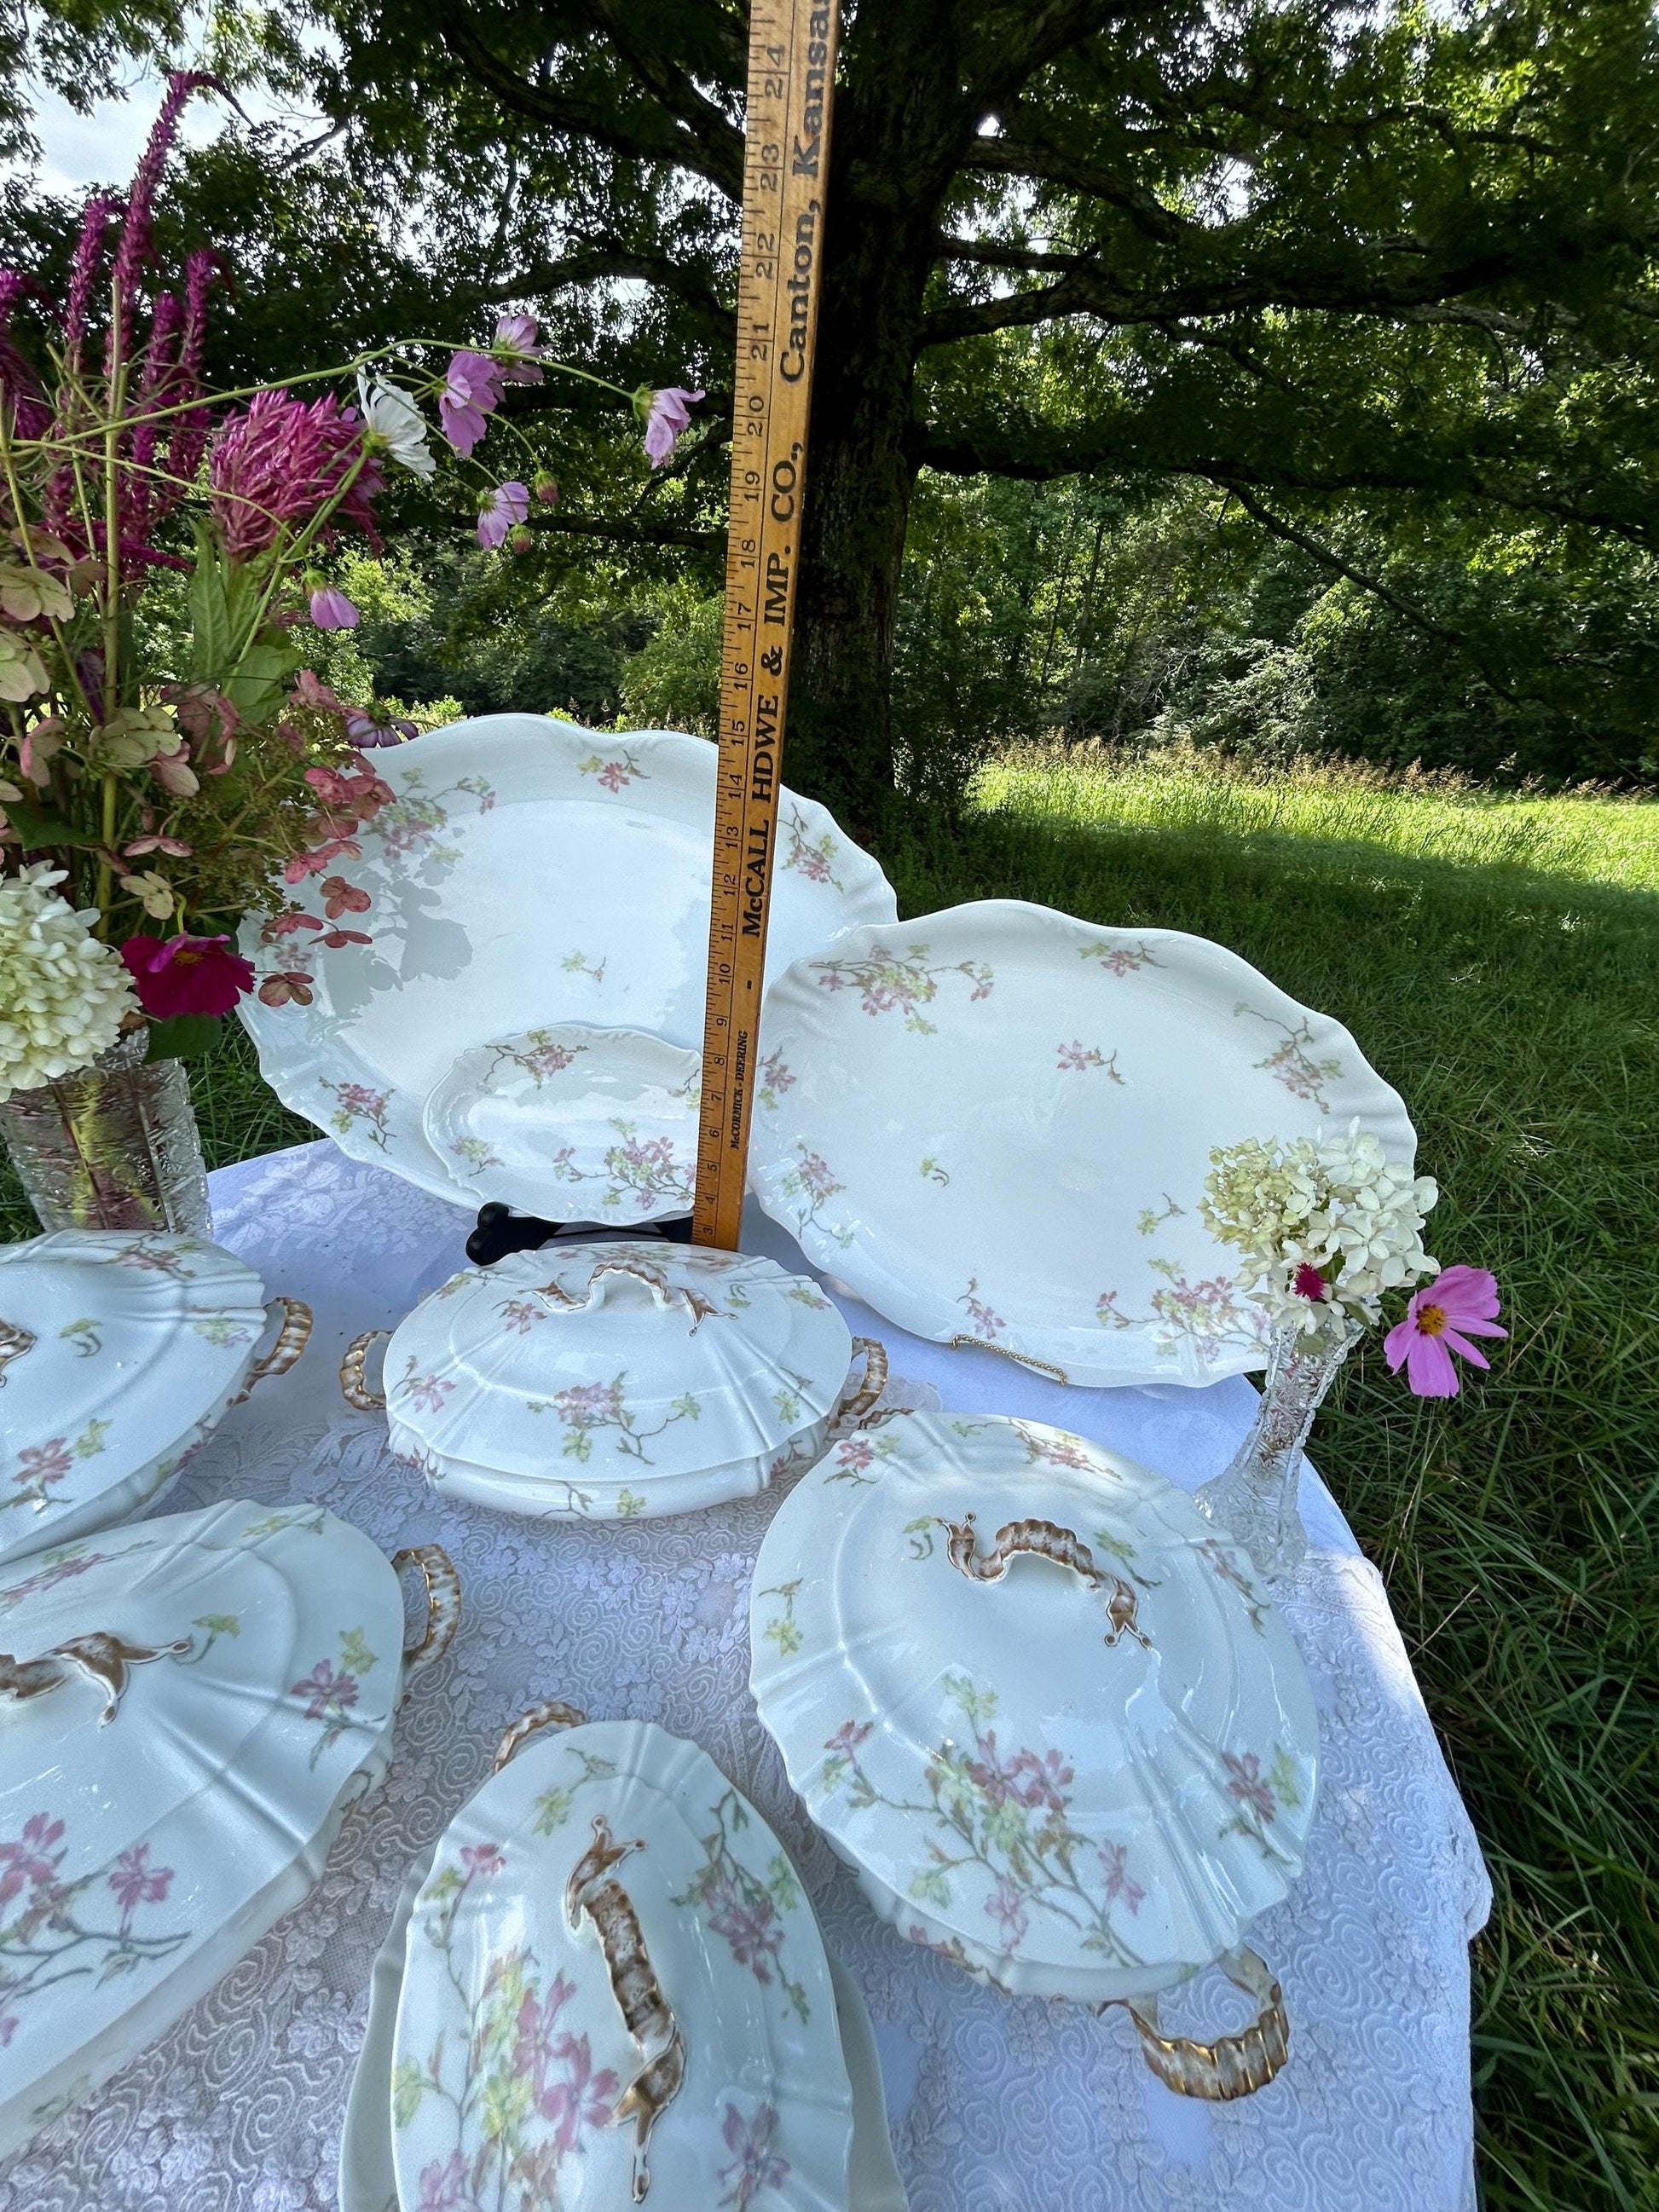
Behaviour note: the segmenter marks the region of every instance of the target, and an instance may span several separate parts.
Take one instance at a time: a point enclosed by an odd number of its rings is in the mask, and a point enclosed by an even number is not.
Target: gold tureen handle
[[[351,1342],[340,1363],[339,1376],[342,1391],[349,1403],[362,1411],[383,1410],[386,1402],[384,1392],[372,1391],[365,1379],[366,1364],[370,1351],[377,1340],[383,1337],[389,1340],[392,1332],[383,1328],[363,1332]]]
[[[401,1549],[392,1556],[393,1571],[400,1575],[406,1567],[417,1567],[422,1577],[427,1601],[427,1617],[423,1632],[415,1644],[405,1645],[403,1655],[405,1701],[417,1675],[434,1664],[447,1650],[459,1626],[462,1607],[459,1577],[447,1553],[440,1544],[428,1544]]]
[[[836,1416],[836,1419],[851,1419],[855,1425],[861,1424],[878,1402],[888,1380],[889,1363],[885,1346],[877,1339],[860,1335],[852,1338],[853,1355],[863,1357],[864,1378],[858,1389],[844,1394]]]
[[[1139,2033],[1146,2060],[1158,2078],[1176,2093],[1212,2101],[1229,2101],[1250,2094],[1269,2084],[1287,2061],[1290,2030],[1279,1984],[1255,1952],[1242,1948],[1223,1954],[1217,1963],[1234,1983],[1255,1998],[1261,2008],[1255,2021],[1243,2029],[1206,2044],[1183,2037],[1164,2037],[1158,2028],[1157,1996],[1126,2002]]]
[[[687,2063],[684,2038],[653,1971],[635,1908],[611,1870],[632,1852],[647,1848],[642,1839],[616,1843],[603,1814],[592,1820],[593,1840],[574,1866],[564,1892],[567,1923],[574,1930],[586,1917],[598,1933],[617,2008],[644,2063],[612,2109],[612,2124],[631,2118],[635,2124],[632,2201],[641,2203],[651,2189],[647,2146],[654,2124],[683,2086]]]
[[[693,1331],[720,1310],[689,1285],[671,1284],[665,1271],[647,1262],[614,1258],[599,1258],[589,1273],[586,1297],[573,1296],[554,1279],[538,1288],[557,1311],[588,1311],[603,1304],[611,1284],[619,1279],[631,1279],[646,1286],[654,1305],[664,1311],[678,1304],[691,1316]]]
[[[34,1658],[21,1661],[12,1654],[0,1653],[0,1696],[22,1703],[44,1696],[62,1686],[75,1674],[100,1687],[105,1699],[100,1723],[108,1723],[115,1716],[134,1665],[189,1653],[194,1638],[188,1636],[168,1644],[152,1646],[131,1642],[120,1633],[96,1630],[73,1637]]]
[[[38,1340],[36,1334],[23,1325],[0,1316],[0,1389],[5,1385],[7,1369],[12,1362],[21,1358],[33,1347]]]
[[[509,1726],[501,1739],[492,1763],[492,1772],[500,1773],[532,1736],[544,1730],[557,1732],[586,1724],[587,1716],[583,1711],[562,1700],[545,1700],[530,1708]]]
[[[312,1333],[313,1318],[311,1308],[305,1302],[286,1295],[278,1295],[266,1306],[267,1321],[276,1321],[280,1311],[281,1318],[276,1336],[268,1350],[257,1355],[249,1369],[244,1386],[230,1403],[238,1405],[248,1398],[256,1384],[269,1376],[281,1376],[292,1368],[304,1352]]]
[[[1072,1529],[1043,1519],[1029,1518],[1005,1524],[998,1530],[991,1550],[979,1552],[975,1514],[969,1510],[957,1522],[940,1517],[938,1523],[947,1532],[946,1557],[951,1566],[971,1581],[996,1583],[1004,1578],[1013,1559],[1021,1555],[1042,1558],[1077,1575],[1090,1589],[1105,1596],[1109,1626],[1103,1640],[1114,1648],[1126,1634],[1149,1651],[1154,1647],[1138,1623],[1138,1594],[1133,1585],[1115,1571],[1096,1563],[1090,1546]]]

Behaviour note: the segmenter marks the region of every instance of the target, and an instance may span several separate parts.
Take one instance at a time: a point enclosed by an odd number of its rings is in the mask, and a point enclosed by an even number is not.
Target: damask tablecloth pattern
[[[386,1547],[436,1539],[451,1551],[464,1582],[465,1624],[449,1657],[419,1684],[401,1719],[387,1782],[348,1818],[319,1887],[163,2039],[0,2169],[2,2212],[333,2212],[339,2123],[364,2025],[369,1971],[410,1861],[483,1780],[500,1729],[530,1703],[556,1694],[600,1717],[646,1717],[698,1741],[768,1816],[802,1868],[831,1947],[854,1974],[874,2018],[896,2152],[915,2212],[1462,2212],[1473,2206],[1468,1941],[1486,1919],[1491,1895],[1474,1835],[1437,1745],[1382,1586],[1316,1475],[1304,1477],[1304,1509],[1316,1551],[1285,1608],[1320,1703],[1324,1770],[1304,1878],[1289,1899],[1258,1922],[1254,1942],[1280,1975],[1293,2027],[1291,2063],[1268,2089],[1226,2107],[1176,2098],[1144,2068],[1127,2015],[993,1994],[880,1924],[795,1800],[746,1691],[748,1578],[775,1495],[650,1523],[533,1525],[438,1498],[385,1449],[385,1421],[345,1407],[334,1366],[351,1334],[393,1322],[462,1263],[467,1216],[319,1143],[223,1171],[213,1179],[216,1236],[283,1290],[314,1305],[317,1335],[298,1368],[234,1410],[157,1510],[184,1510],[227,1496],[323,1502]],[[853,1328],[886,1340],[904,1403],[938,1393],[949,1411],[1016,1413],[1071,1426],[1194,1487],[1221,1468],[1250,1419],[1254,1393],[1241,1378],[1206,1389],[1067,1390],[984,1353],[922,1344],[842,1297]],[[1243,2006],[1214,1974],[1165,2006],[1176,2028],[1237,2025]],[[757,1218],[744,1242],[805,1269],[783,1232]]]

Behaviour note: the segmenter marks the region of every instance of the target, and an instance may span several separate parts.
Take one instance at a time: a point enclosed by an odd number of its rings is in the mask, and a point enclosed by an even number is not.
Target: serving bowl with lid
[[[842,1441],[784,1499],[761,1546],[751,1589],[751,1684],[762,1721],[781,1747],[792,1784],[880,1913],[902,1931],[1008,1992],[1130,2006],[1154,2070],[1185,2093],[1224,2098],[1262,2085],[1284,2063],[1289,2032],[1276,1983],[1247,1942],[1253,1921],[1285,1897],[1300,1874],[1318,1778],[1314,1702],[1299,1654],[1248,1562],[1168,1480],[1066,1431],[1009,1418],[898,1413],[871,1436]],[[1212,1964],[1220,1964],[1261,2007],[1249,2029],[1205,2045],[1162,2035],[1158,1996]]]
[[[0,1582],[0,2155],[15,2148],[169,2027],[313,1887],[346,1811],[385,1771],[394,1717],[409,1683],[453,1638],[460,1602],[453,1568],[435,1546],[387,1559],[362,1534],[316,1505],[276,1510],[233,1501],[81,1540],[18,1563]],[[405,1650],[399,1569],[422,1572],[430,1601],[423,1639]]]
[[[453,2179],[459,2203],[486,2203],[505,2212],[606,2212],[645,2202],[678,2212],[764,2204],[778,2212],[847,2212],[854,2112],[829,1966],[813,1914],[788,1859],[767,1825],[699,1747],[645,1722],[586,1723],[571,1707],[552,1704],[528,1713],[503,1739],[493,1776],[448,1826],[415,1901],[406,1936],[392,2057],[392,2163],[401,2212],[429,2207]]]
[[[835,1419],[860,1419],[878,1399],[887,1370],[880,1345],[859,1339],[864,1376],[856,1389],[848,1381],[854,1342],[835,1305],[811,1280],[790,1275],[769,1259],[654,1241],[623,1239],[543,1247],[456,1274],[389,1334],[381,1392],[368,1383],[365,1366],[380,1330],[356,1339],[342,1364],[342,1388],[354,1406],[387,1409],[392,1449],[421,1468],[435,1487],[507,1510],[539,1516],[633,1517],[693,1510],[758,1492],[789,1466],[817,1455]]]
[[[263,1377],[283,1373],[302,1353],[312,1326],[308,1307],[286,1296],[267,1302],[259,1276],[216,1245],[176,1233],[68,1231],[0,1248],[0,1565],[122,1521],[161,1495],[228,1408]]]

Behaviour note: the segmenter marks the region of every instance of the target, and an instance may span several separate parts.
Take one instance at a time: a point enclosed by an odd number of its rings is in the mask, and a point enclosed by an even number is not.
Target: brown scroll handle
[[[704,1320],[718,1314],[719,1309],[689,1285],[671,1284],[663,1270],[646,1263],[611,1258],[599,1260],[589,1274],[586,1297],[573,1296],[555,1280],[540,1286],[540,1293],[560,1311],[586,1311],[603,1305],[614,1283],[629,1279],[643,1285],[657,1309],[666,1310],[678,1304],[690,1316],[693,1334]]]
[[[644,2063],[613,2109],[612,2124],[631,2118],[635,2124],[632,2201],[641,2203],[650,2191],[648,2147],[652,2129],[684,2084],[687,2061],[684,2036],[658,1981],[632,1900],[611,1870],[633,1852],[647,1847],[640,1838],[617,1844],[603,1814],[592,1820],[593,1841],[574,1867],[564,1893],[567,1920],[574,1929],[586,1916],[598,1932],[613,1993],[624,2023]]]
[[[189,1653],[193,1640],[190,1636],[164,1645],[152,1646],[131,1642],[118,1633],[90,1631],[73,1638],[33,1659],[21,1661],[12,1655],[0,1653],[0,1696],[24,1703],[60,1688],[75,1673],[101,1688],[104,1698],[100,1724],[114,1718],[134,1665]]]
[[[428,1609],[422,1634],[415,1643],[404,1646],[403,1659],[405,1702],[418,1675],[437,1662],[452,1644],[461,1623],[462,1602],[459,1577],[452,1560],[441,1545],[428,1544],[398,1550],[392,1558],[393,1571],[400,1575],[409,1566],[419,1570],[424,1584]]]
[[[888,1381],[889,1364],[885,1346],[878,1340],[863,1336],[853,1337],[854,1356],[861,1357],[864,1364],[864,1378],[857,1389],[844,1394],[834,1417],[836,1422],[862,1423],[878,1402]]]
[[[281,1319],[276,1335],[268,1350],[257,1355],[249,1370],[243,1388],[230,1402],[237,1405],[246,1401],[258,1381],[286,1373],[298,1361],[309,1340],[313,1327],[313,1310],[302,1301],[283,1295],[274,1298],[266,1308],[268,1320],[275,1320],[280,1310]]]
[[[392,1332],[382,1328],[363,1332],[350,1343],[340,1364],[339,1376],[342,1391],[348,1402],[362,1411],[383,1410],[386,1402],[384,1391],[374,1391],[367,1384],[365,1370],[368,1356],[377,1339],[390,1338]]]
[[[534,1735],[544,1731],[556,1732],[586,1724],[587,1714],[572,1705],[557,1699],[544,1701],[532,1707],[512,1723],[503,1734],[493,1759],[492,1771],[499,1774],[522,1747]]]
[[[0,1388],[3,1388],[6,1379],[6,1370],[13,1361],[21,1358],[33,1347],[38,1340],[35,1332],[19,1323],[0,1316]]]
[[[1096,1563],[1090,1547],[1073,1530],[1044,1520],[1031,1518],[1006,1524],[998,1530],[992,1550],[979,1553],[975,1515],[970,1510],[958,1522],[939,1521],[947,1534],[946,1556],[951,1565],[969,1580],[994,1583],[1003,1579],[1013,1559],[1024,1555],[1042,1558],[1075,1574],[1092,1589],[1105,1596],[1109,1625],[1103,1641],[1111,1649],[1127,1634],[1148,1651],[1154,1648],[1138,1622],[1138,1594],[1131,1583]]]
[[[1182,2037],[1166,2037],[1159,2031],[1157,1996],[1127,2002],[1147,2063],[1159,2079],[1176,2093],[1211,2101],[1230,2101],[1261,2089],[1274,2078],[1288,2059],[1289,2027],[1279,1984],[1256,1953],[1243,1948],[1223,1954],[1218,1963],[1228,1977],[1255,2000],[1261,2008],[1255,2020],[1243,2030],[1206,2044]]]

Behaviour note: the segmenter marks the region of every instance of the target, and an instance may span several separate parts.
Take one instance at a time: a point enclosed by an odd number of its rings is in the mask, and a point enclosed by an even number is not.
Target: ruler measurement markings
[[[702,1103],[693,1234],[697,1243],[738,1246],[757,1046],[787,699],[823,216],[823,191],[836,28],[833,0],[796,0],[785,14],[758,6],[751,15],[732,464]]]

